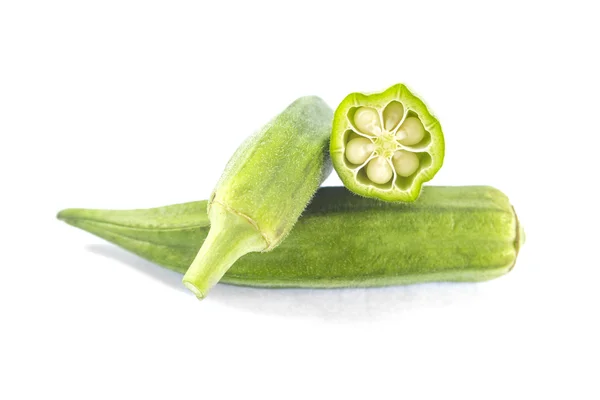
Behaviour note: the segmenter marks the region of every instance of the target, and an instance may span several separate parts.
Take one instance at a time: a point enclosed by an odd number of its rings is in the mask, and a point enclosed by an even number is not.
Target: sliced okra
[[[439,122],[429,111],[422,101],[401,84],[397,84],[381,93],[367,95],[360,93],[352,93],[344,99],[335,112],[330,148],[334,168],[347,188],[360,195],[377,198],[388,201],[415,201],[418,197],[423,183],[432,179],[442,166],[444,155],[444,138]]]

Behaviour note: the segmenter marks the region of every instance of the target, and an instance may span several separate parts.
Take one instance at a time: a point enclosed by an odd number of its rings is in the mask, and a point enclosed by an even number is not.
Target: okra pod
[[[508,199],[500,190],[485,186],[442,187],[428,186],[415,203],[398,203],[382,202],[354,195],[343,187],[325,187],[320,189],[285,241],[271,252],[247,254],[239,259],[224,275],[220,282],[255,287],[290,287],[323,288],[386,286],[436,281],[483,281],[504,275],[514,267],[520,247],[524,241],[524,232]],[[209,219],[206,212],[207,200],[151,209],[122,211],[70,209],[59,212],[58,218],[74,226],[90,232],[153,262],[184,274],[209,233]]]
[[[320,185],[332,170],[328,150],[333,112],[327,104],[317,97],[303,97],[294,102],[256,134],[240,146],[230,160],[208,202],[208,216],[211,226],[207,237],[183,278],[183,283],[200,298],[205,297],[210,288],[217,283],[234,262],[249,252],[267,252],[276,248],[290,231]]]

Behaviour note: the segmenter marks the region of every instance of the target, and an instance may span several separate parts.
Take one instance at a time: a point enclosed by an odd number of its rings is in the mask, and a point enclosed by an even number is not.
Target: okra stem
[[[183,278],[184,285],[189,289],[201,300],[205,297],[209,289],[219,281],[236,260],[250,251],[261,251],[267,247],[267,243],[255,224],[247,217],[223,207],[219,204],[213,203],[210,210],[212,225],[208,235],[200,250]]]

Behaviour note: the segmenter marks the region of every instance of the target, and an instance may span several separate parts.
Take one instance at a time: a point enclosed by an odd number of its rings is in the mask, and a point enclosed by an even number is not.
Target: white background
[[[284,2],[167,2],[121,1],[3,1],[0,5],[0,165],[1,178],[0,389],[1,399],[52,398],[70,399],[297,398],[464,398],[599,398],[598,295],[598,157],[600,71],[598,14],[591,1],[447,2],[404,1]],[[351,91],[378,91],[398,82],[406,83],[426,100],[443,125],[447,144],[445,165],[431,184],[490,184],[503,190],[512,201],[526,229],[527,240],[514,271],[502,278],[482,284],[433,284],[369,290],[261,290],[218,285],[202,303],[180,286],[181,277],[54,219],[58,210],[69,207],[108,208],[143,208],[207,198],[222,169],[240,142],[299,96],[316,94],[334,107]],[[340,184],[334,173],[325,184]]]

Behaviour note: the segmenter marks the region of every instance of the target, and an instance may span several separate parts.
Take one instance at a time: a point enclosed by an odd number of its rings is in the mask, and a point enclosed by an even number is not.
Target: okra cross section
[[[430,113],[425,104],[402,84],[397,84],[383,92],[369,95],[358,93],[351,94],[344,99],[335,112],[330,147],[333,165],[345,186],[352,191],[360,195],[388,201],[415,201],[418,197],[423,183],[432,179],[442,166],[444,155],[444,137],[438,120]]]

